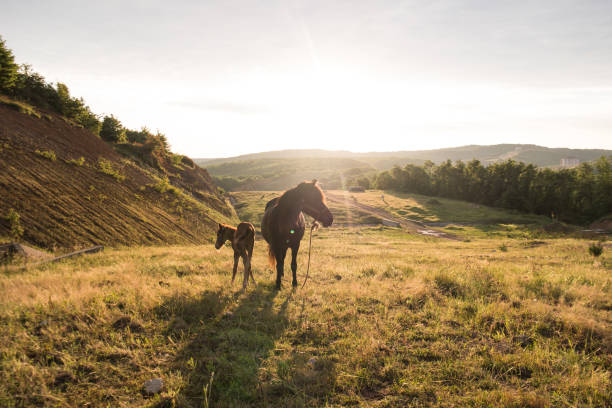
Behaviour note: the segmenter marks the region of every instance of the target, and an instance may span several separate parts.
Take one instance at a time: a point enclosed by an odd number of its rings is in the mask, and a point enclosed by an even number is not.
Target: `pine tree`
[[[0,36],[0,92],[10,93],[14,87],[16,82],[18,65],[14,61],[14,57],[12,51],[6,47],[4,40]]]

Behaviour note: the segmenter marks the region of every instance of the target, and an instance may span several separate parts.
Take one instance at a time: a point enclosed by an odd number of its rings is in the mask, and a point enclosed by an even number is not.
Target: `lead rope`
[[[308,279],[310,266],[311,253],[312,233],[317,227],[318,229],[318,224],[315,220],[310,228],[309,241],[309,251],[308,256],[307,273],[301,289],[303,289]]]

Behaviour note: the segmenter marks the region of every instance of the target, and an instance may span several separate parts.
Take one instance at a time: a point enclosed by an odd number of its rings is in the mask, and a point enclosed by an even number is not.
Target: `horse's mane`
[[[316,181],[311,182],[305,181],[299,184],[295,187],[284,192],[279,198],[276,205],[280,205],[281,203],[285,203],[292,200],[295,196],[302,192],[303,189],[308,185],[310,185],[316,189],[320,192],[323,203],[326,203],[326,199],[325,195],[320,187]]]
[[[222,227],[234,230],[238,229],[237,228],[231,225],[223,223],[219,223]]]

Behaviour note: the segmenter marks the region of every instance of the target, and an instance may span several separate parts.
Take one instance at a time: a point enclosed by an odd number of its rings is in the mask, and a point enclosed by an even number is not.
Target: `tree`
[[[24,232],[23,228],[20,221],[20,216],[12,207],[6,217],[9,224],[10,230],[10,234],[11,238],[15,241],[19,241],[22,236]]]
[[[110,116],[105,116],[103,120],[100,132],[100,137],[104,140],[115,143],[122,143],[126,141],[126,132],[121,123],[118,119],[112,115]]]
[[[11,93],[15,85],[17,78],[17,73],[18,65],[14,61],[14,57],[12,51],[6,47],[4,40],[0,36],[0,91],[6,93]]]
[[[366,177],[365,176],[358,179],[357,180],[357,184],[365,189],[370,189],[370,180]]]

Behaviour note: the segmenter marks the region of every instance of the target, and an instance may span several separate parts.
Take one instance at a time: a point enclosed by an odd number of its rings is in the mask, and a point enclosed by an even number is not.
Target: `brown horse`
[[[292,256],[291,267],[293,276],[292,285],[297,287],[297,264],[296,260],[301,240],[305,230],[305,221],[302,212],[306,213],[327,227],[331,225],[334,217],[325,203],[325,197],[316,180],[310,182],[302,182],[296,187],[287,191],[280,196],[267,203],[261,226],[262,234],[269,246],[269,257],[271,266],[277,265],[276,288],[281,289],[281,279],[284,274],[284,262],[288,248],[292,249]]]
[[[215,249],[220,249],[223,244],[229,240],[234,251],[234,263],[231,283],[233,284],[237,270],[239,257],[242,257],[244,269],[243,291],[247,287],[249,274],[255,284],[256,283],[252,273],[251,264],[255,235],[255,230],[252,224],[247,222],[242,222],[236,228],[232,226],[219,223],[219,228],[217,232],[217,239],[215,245]]]

